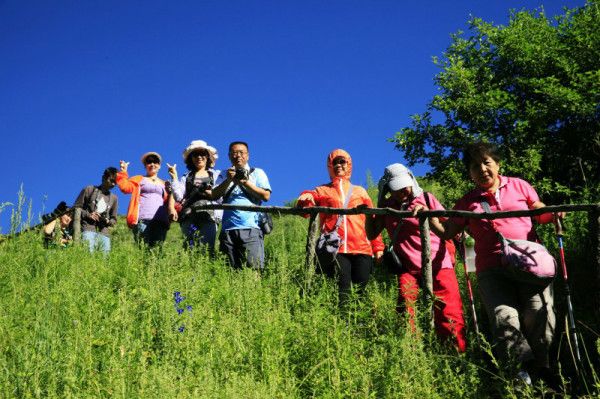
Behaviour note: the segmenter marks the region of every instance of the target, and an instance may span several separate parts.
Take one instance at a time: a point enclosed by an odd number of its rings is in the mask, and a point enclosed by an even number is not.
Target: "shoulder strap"
[[[501,244],[504,240],[504,236],[497,230],[493,220],[489,220],[490,224],[492,228],[496,233]],[[485,213],[492,213],[489,203],[485,200],[481,200],[480,203]]]
[[[195,172],[189,171],[186,175],[186,192],[190,192],[193,189],[195,180]],[[208,179],[209,177],[209,183],[211,187],[214,185],[214,177],[213,170],[209,169],[207,169]]]
[[[400,230],[404,222],[404,219],[400,219],[392,235],[392,246],[394,242],[395,243]],[[431,206],[428,194],[430,194],[428,192],[424,192],[424,197],[428,208],[431,209]]]
[[[228,197],[229,197],[236,186],[238,186],[242,191],[247,198],[252,202],[258,201],[259,205],[262,201],[261,200],[257,198],[249,192],[242,186],[237,185],[239,184],[234,183],[228,190],[223,197],[223,200],[226,201]],[[250,168],[249,173],[249,177],[255,170],[255,168]]]
[[[346,208],[348,205],[351,195],[352,192],[354,187],[351,183],[349,183],[349,187],[347,192],[346,195],[345,200],[343,206],[343,208]]]
[[[202,193],[198,189],[203,185],[195,185],[196,176],[195,178],[195,172],[190,171],[186,176],[185,183],[185,195],[181,202],[184,207],[187,206],[195,201],[197,196],[198,196]],[[209,179],[208,183],[211,188],[214,186],[214,180],[213,171],[207,169],[208,179]]]
[[[89,200],[89,208],[93,213],[96,209],[96,204],[98,197],[100,193],[100,189],[96,186],[93,186],[93,190]]]
[[[256,200],[258,206],[259,205],[260,205],[262,201],[256,197],[251,193],[246,190],[243,186],[239,186],[242,191],[251,202],[255,203]]]
[[[492,212],[488,202],[485,200],[484,200],[480,202],[485,213],[490,213]]]
[[[110,210],[113,206],[117,198],[115,194],[110,193],[109,196],[109,208]]]
[[[350,183],[349,182],[349,186],[342,209],[343,209],[347,208],[354,186]],[[335,225],[333,230],[331,231],[336,231],[339,227],[343,218],[339,214]]]
[[[192,192],[194,186],[195,172],[194,174],[191,170],[186,176],[185,183],[185,190],[186,194],[188,194]]]
[[[227,191],[224,195],[223,197],[223,201],[226,202],[228,198],[231,194],[234,189],[234,188],[238,185],[234,183]]]
[[[404,219],[400,219],[400,220],[394,230],[392,237],[392,245],[395,243],[400,230],[404,222]]]
[[[429,192],[424,191],[426,192],[422,193],[424,194],[424,198],[427,206],[431,211],[431,206],[429,196]]]
[[[262,202],[262,200],[246,190],[243,186],[239,186],[240,188],[249,200],[254,203],[255,201],[259,204],[256,205],[260,205]],[[250,168],[249,173],[249,177],[255,170],[255,168]]]

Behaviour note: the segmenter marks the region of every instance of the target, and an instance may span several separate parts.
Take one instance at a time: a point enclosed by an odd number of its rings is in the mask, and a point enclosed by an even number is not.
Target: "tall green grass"
[[[292,398],[315,397],[338,398],[477,398],[493,396],[535,396],[536,392],[515,393],[512,380],[486,360],[476,345],[460,356],[451,348],[443,347],[425,330],[410,334],[404,319],[395,312],[396,286],[394,278],[376,270],[365,301],[355,300],[346,312],[338,310],[336,284],[304,268],[307,222],[299,217],[277,217],[275,230],[266,240],[267,267],[260,275],[251,270],[233,271],[220,259],[210,259],[205,252],[183,252],[177,227],[173,227],[161,253],[138,250],[125,226],[120,224],[112,236],[113,249],[108,257],[90,253],[82,246],[44,251],[38,234],[25,234],[0,244],[0,397],[155,397]],[[177,313],[173,294],[177,292],[184,298]]]

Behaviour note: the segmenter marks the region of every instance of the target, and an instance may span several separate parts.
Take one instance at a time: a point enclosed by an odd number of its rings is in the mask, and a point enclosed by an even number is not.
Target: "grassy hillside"
[[[376,270],[365,303],[354,302],[348,312],[339,312],[335,284],[304,269],[307,221],[295,216],[277,218],[274,233],[266,238],[267,268],[260,276],[250,270],[234,272],[221,259],[211,260],[203,252],[183,252],[177,226],[173,226],[162,254],[146,253],[136,248],[126,227],[121,224],[113,234],[113,250],[107,259],[98,254],[90,255],[81,245],[66,249],[44,250],[39,236],[30,233],[0,244],[0,397],[161,397],[294,398],[298,397],[473,398],[514,395],[512,381],[503,375],[474,343],[466,354],[458,355],[450,348],[441,347],[424,329],[416,335],[407,332],[406,321],[395,313],[396,285],[394,278]],[[534,392],[518,393],[518,397],[533,396]]]

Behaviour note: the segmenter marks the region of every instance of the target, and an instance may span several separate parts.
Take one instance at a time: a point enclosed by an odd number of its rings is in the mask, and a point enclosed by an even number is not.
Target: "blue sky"
[[[104,167],[118,164],[120,159],[131,161],[130,174],[144,173],[139,158],[145,151],[158,151],[166,162],[177,163],[180,173],[186,171],[180,153],[192,139],[204,139],[220,151],[217,169],[228,168],[227,144],[239,139],[250,143],[250,165],[265,169],[273,188],[270,205],[282,205],[304,190],[328,181],[325,158],[333,148],[345,148],[354,159],[353,183],[365,185],[368,170],[377,180],[387,163],[403,162],[403,156],[387,140],[410,122],[410,115],[424,111],[425,103],[437,92],[432,79],[438,70],[430,58],[441,55],[450,42],[450,34],[466,28],[470,14],[498,24],[507,24],[510,9],[543,7],[547,15],[561,13],[563,7],[583,6],[584,1],[435,1],[417,2],[373,0],[287,1],[38,1],[0,0],[0,158],[6,167],[0,190],[0,202],[15,202],[20,185],[32,203],[34,216],[64,200],[70,205],[85,184],[98,184]],[[11,206],[0,213],[1,232],[7,232]],[[119,194],[121,215],[125,212],[129,198]],[[426,174],[427,164],[414,168],[417,175]],[[167,178],[166,166],[159,175]]]

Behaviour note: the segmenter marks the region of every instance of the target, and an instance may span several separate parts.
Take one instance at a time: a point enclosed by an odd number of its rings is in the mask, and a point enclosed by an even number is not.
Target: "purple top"
[[[166,222],[169,221],[166,207],[164,203],[164,193],[165,189],[163,184],[156,184],[147,178],[143,178],[140,184],[140,194],[139,217],[140,220],[158,220]]]

